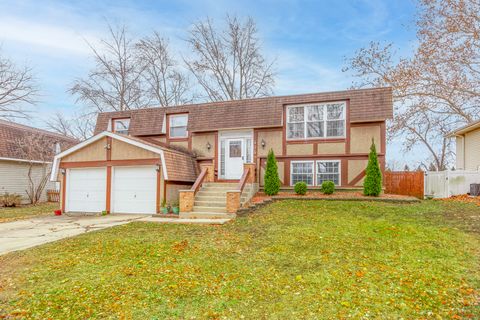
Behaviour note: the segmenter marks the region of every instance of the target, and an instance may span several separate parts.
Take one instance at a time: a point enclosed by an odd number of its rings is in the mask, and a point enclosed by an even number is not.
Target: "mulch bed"
[[[251,202],[254,204],[263,202],[264,200],[289,198],[308,199],[343,200],[386,200],[413,201],[418,201],[418,199],[414,197],[401,195],[387,194],[383,194],[378,197],[372,197],[364,196],[361,191],[337,191],[330,195],[326,195],[319,191],[309,191],[304,195],[298,195],[294,192],[282,191],[275,196],[269,196],[262,192],[258,192],[252,199]]]
[[[465,195],[450,196],[452,197],[442,199],[438,199],[438,200],[448,202],[455,202],[472,203],[478,205],[476,206],[480,206],[480,197],[475,197],[464,194]]]

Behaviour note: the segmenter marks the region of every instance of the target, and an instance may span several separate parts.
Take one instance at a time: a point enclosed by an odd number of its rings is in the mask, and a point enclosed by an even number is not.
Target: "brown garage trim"
[[[91,167],[114,166],[124,166],[147,165],[155,165],[160,163],[160,159],[156,158],[151,159],[143,159],[121,160],[99,161],[89,161],[67,162],[60,162],[60,168],[74,168]]]
[[[111,187],[112,167],[107,165],[106,170],[106,212],[109,214],[111,210]]]
[[[160,212],[161,200],[160,201],[161,195],[161,175],[161,171],[157,169],[156,194],[156,213],[158,213]]]
[[[63,173],[62,182],[62,203],[61,208],[63,214],[65,211],[66,187],[66,169],[64,175]]]

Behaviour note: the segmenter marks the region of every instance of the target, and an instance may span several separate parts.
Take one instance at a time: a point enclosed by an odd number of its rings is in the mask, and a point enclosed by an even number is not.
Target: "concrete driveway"
[[[0,255],[10,252],[24,249],[65,238],[74,236],[94,230],[98,230],[128,223],[132,221],[143,219],[149,215],[125,215],[92,216],[77,216],[73,217],[65,216],[57,216],[41,217],[4,223],[0,223]]]

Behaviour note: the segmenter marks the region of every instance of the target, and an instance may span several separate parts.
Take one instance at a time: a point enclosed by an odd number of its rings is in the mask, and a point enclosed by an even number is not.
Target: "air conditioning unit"
[[[480,196],[480,184],[476,183],[474,184],[470,184],[470,195],[473,196]]]

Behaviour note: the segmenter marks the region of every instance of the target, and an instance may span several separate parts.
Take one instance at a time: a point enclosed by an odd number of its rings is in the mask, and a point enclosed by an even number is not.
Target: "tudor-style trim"
[[[106,169],[106,212],[109,214],[111,210],[111,204],[112,176],[112,166],[107,166]]]
[[[160,160],[159,158],[152,158],[148,159],[139,159],[117,160],[109,160],[111,161],[103,160],[86,161],[66,162],[62,162],[59,167],[64,169],[75,168],[95,167],[114,166],[127,166],[150,165],[155,165],[159,164]]]
[[[50,180],[55,181],[58,174],[58,170],[60,162],[62,158],[79,150],[87,146],[92,143],[101,139],[105,137],[110,137],[118,140],[152,152],[159,154],[162,164],[162,172],[164,176],[164,179],[168,180],[168,175],[167,170],[165,164],[165,159],[163,149],[159,148],[134,140],[124,136],[113,133],[108,131],[104,131],[64,151],[58,154],[54,158]]]
[[[366,169],[363,170],[354,178],[347,184],[350,186],[355,186],[362,178],[366,176]]]

